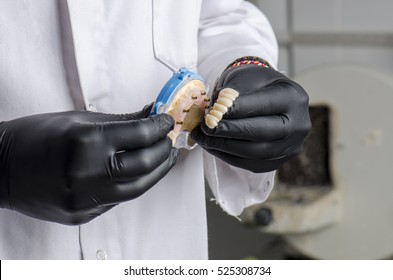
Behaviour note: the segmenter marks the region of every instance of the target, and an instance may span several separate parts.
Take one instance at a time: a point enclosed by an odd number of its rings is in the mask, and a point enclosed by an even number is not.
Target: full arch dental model
[[[205,115],[205,124],[211,129],[215,128],[216,127],[223,116],[233,104],[233,102],[239,95],[239,93],[235,90],[231,88],[225,88],[220,91],[217,99],[208,114]]]
[[[197,74],[188,70],[187,68],[182,68],[172,76],[164,86],[160,92],[157,98],[150,114],[153,115],[163,113],[171,115],[175,121],[175,128],[167,135],[172,141],[173,146],[177,148],[184,148],[189,150],[193,149],[196,145],[189,135],[194,128],[202,121],[210,102],[210,98],[207,96],[208,88],[205,84],[203,78]]]

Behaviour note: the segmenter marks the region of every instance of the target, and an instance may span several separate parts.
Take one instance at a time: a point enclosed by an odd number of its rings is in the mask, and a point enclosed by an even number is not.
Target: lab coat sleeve
[[[198,42],[198,71],[206,80],[211,90],[213,90],[215,81],[231,62],[243,56],[255,56],[265,59],[276,69],[278,53],[277,42],[270,24],[265,16],[254,6],[249,2],[238,0],[204,0],[202,4]],[[246,170],[231,166],[204,151],[204,168],[205,176],[218,204],[229,214],[235,216],[239,215],[245,207],[265,201],[272,189],[275,171],[257,174]]]

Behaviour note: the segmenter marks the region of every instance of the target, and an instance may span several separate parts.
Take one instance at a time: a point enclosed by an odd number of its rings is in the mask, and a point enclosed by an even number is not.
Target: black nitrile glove
[[[0,123],[0,207],[11,209],[38,219],[73,225],[85,223],[102,214],[121,202],[133,199],[141,195],[163,178],[177,161],[178,150],[173,148],[167,134],[173,127],[173,119],[168,115],[158,115],[146,119],[152,106],[146,106],[142,111],[132,114],[117,115],[80,111],[74,111],[34,115]]]
[[[213,103],[215,102],[220,91],[224,88],[232,88],[239,92],[239,96],[234,100],[233,105],[213,129],[208,128],[204,122],[192,132],[193,139],[208,152],[231,165],[252,171],[256,173],[272,171],[276,169],[287,160],[300,152],[303,142],[311,127],[308,104],[308,95],[302,87],[282,74],[272,69],[254,65],[241,65],[225,71],[219,79],[213,95]]]

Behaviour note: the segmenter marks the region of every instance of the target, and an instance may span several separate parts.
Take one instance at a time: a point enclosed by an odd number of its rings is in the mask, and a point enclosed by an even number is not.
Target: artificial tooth
[[[227,93],[234,96],[235,98],[239,96],[239,92],[231,88],[225,88],[221,90],[220,93]]]
[[[205,123],[208,127],[212,129],[218,125],[218,119],[212,115],[208,114],[205,117]]]
[[[227,98],[231,100],[232,101],[234,101],[236,98],[236,96],[230,93],[227,93],[223,92],[225,93],[220,92],[218,96],[218,98]]]
[[[211,115],[212,119],[216,122],[218,123],[219,121],[219,119],[213,115],[211,114],[209,112],[209,115]]]
[[[225,106],[221,104],[215,103],[213,106],[213,110],[215,110],[219,111],[224,114],[228,111],[228,108]]]
[[[211,115],[217,118],[218,120],[218,121],[222,119],[223,115],[223,113],[217,110],[212,110],[208,113]]]
[[[230,108],[233,104],[233,103],[230,99],[226,98],[218,98],[216,102],[219,104],[221,104],[227,107],[228,108]]]

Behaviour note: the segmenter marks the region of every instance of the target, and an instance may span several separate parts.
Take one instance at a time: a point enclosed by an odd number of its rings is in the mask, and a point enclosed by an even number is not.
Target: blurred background
[[[391,14],[393,2],[388,0],[250,0],[269,18],[278,39],[280,53],[278,69],[301,84],[310,95],[310,114],[314,126],[307,139],[302,154],[287,163],[277,172],[274,189],[267,202],[246,209],[241,217],[242,222],[223,213],[219,207],[209,200],[212,196],[207,190],[210,259],[242,259],[247,258],[270,259],[393,259],[393,126],[390,122],[393,118],[393,18]]]

